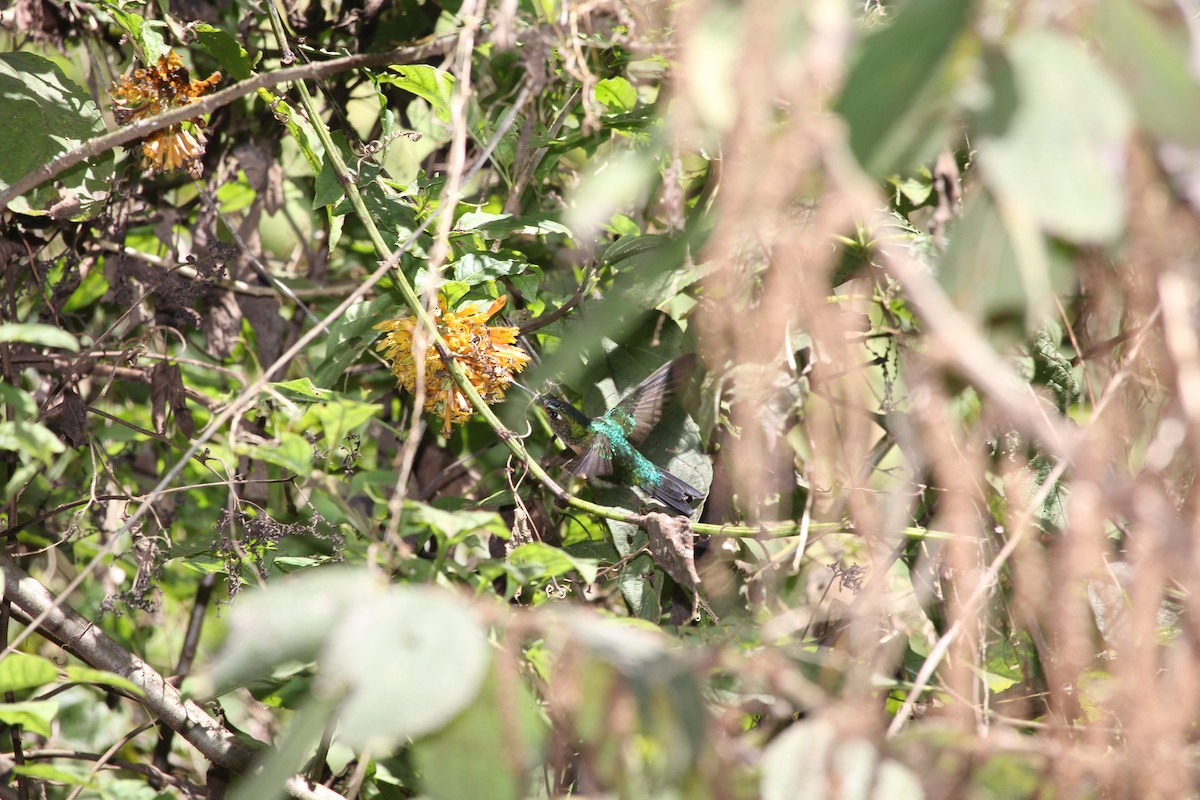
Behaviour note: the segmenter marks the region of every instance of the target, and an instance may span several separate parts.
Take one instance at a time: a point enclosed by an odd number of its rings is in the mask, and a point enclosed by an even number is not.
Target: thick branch
[[[4,596],[31,618],[45,615],[40,627],[48,637],[62,644],[65,650],[94,668],[106,670],[127,679],[145,693],[138,700],[149,713],[183,737],[211,762],[237,772],[249,769],[256,752],[237,738],[194,702],[183,699],[178,690],[144,661],[123,648],[92,623],[67,606],[55,603],[55,598],[43,585],[23,570],[8,555],[0,555],[0,571],[4,577]]]

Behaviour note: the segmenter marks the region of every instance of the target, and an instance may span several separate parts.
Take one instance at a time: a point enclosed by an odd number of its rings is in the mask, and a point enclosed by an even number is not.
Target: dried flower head
[[[159,58],[156,66],[135,69],[132,74],[122,76],[112,88],[114,115],[118,124],[124,125],[154,116],[172,108],[189,105],[220,82],[220,72],[215,72],[204,80],[193,81],[178,55],[173,50]],[[201,119],[197,118],[153,132],[141,144],[143,170],[150,175],[184,170],[194,179],[202,175],[202,161],[206,140]]]
[[[444,301],[440,301],[436,317],[438,329],[454,356],[484,401],[491,405],[503,399],[505,391],[531,358],[519,347],[514,345],[519,330],[511,327],[489,327],[485,323],[506,305],[507,297],[503,295],[484,311],[475,303],[456,311],[447,310]],[[473,407],[455,383],[447,367],[433,346],[429,346],[424,354],[425,410],[443,417],[443,435],[449,435],[452,424],[465,422],[473,413]],[[413,348],[413,336],[416,320],[410,316],[377,323],[373,328],[387,332],[376,347],[391,364],[391,371],[405,390],[415,392],[417,371]]]

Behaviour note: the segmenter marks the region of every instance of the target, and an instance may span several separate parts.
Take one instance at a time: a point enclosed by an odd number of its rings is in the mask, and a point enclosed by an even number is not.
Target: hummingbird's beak
[[[534,392],[527,387],[520,383],[514,380],[511,384],[518,387],[527,393],[536,400],[538,398],[538,394]]]

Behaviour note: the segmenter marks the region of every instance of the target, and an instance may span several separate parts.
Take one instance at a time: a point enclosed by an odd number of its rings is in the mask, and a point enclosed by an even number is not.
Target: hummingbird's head
[[[552,429],[559,438],[569,445],[575,445],[585,436],[590,420],[571,404],[553,397],[543,396],[538,399],[538,403],[542,406]]]

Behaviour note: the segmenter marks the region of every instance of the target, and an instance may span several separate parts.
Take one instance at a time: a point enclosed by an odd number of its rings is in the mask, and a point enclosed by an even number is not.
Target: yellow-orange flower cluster
[[[189,105],[220,82],[220,72],[215,72],[205,80],[192,81],[179,56],[173,50],[159,58],[156,66],[136,69],[131,75],[123,75],[112,88],[114,115],[118,124],[123,125],[154,116],[171,108]],[[185,170],[193,179],[202,176],[202,162],[206,141],[202,121],[197,118],[161,129],[149,135],[141,144],[143,169],[148,175]]]
[[[490,327],[484,324],[506,304],[507,296],[500,296],[486,311],[473,304],[458,311],[449,311],[441,300],[436,318],[438,328],[455,358],[484,401],[491,405],[503,399],[506,389],[531,358],[515,342],[519,330],[511,327]],[[430,345],[424,355],[425,410],[443,417],[443,435],[449,435],[452,424],[459,424],[469,419],[473,412],[473,407],[454,382],[451,374],[434,347]],[[378,323],[373,329],[387,332],[376,347],[391,364],[391,371],[405,390],[415,392],[417,370],[413,350],[413,336],[416,320],[410,316]]]

